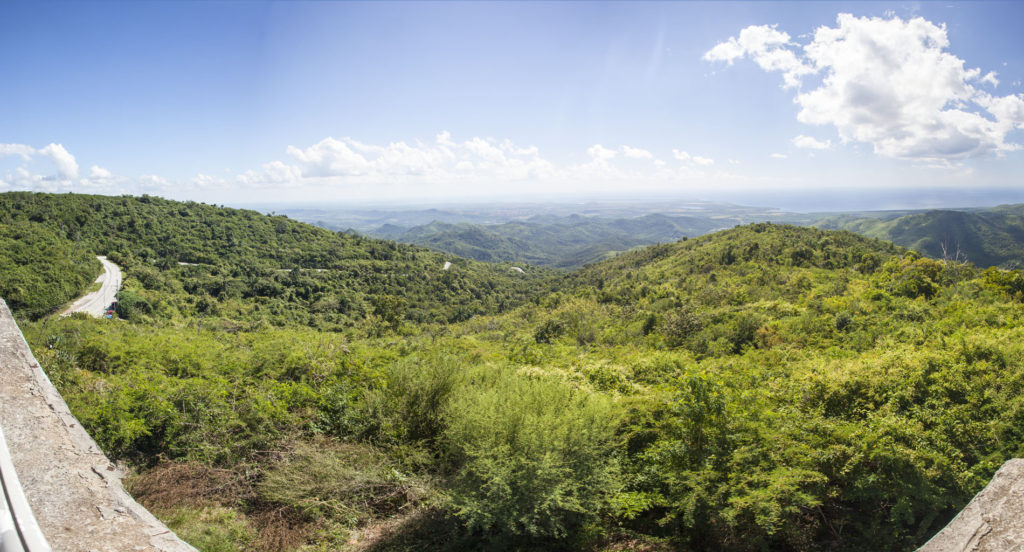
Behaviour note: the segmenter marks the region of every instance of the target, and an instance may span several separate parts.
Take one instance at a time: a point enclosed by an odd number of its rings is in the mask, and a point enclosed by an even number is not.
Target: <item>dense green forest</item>
[[[124,306],[126,318],[151,316],[166,320],[217,317],[238,324],[297,324],[334,330],[374,318],[380,326],[396,326],[402,319],[415,322],[463,320],[477,314],[501,311],[520,302],[551,274],[535,267],[526,272],[510,271],[510,266],[480,263],[393,242],[333,232],[282,217],[191,202],[181,203],[153,197],[113,197],[69,194],[60,195],[13,192],[0,195],[0,223],[13,231],[36,233],[14,239],[18,245],[0,249],[0,266],[13,266],[9,275],[35,274],[39,277],[4,278],[8,300],[15,312],[36,315],[58,307],[73,296],[68,290],[79,289],[99,273],[99,263],[92,256],[104,254],[127,270],[124,293],[133,307]],[[449,270],[442,270],[446,261],[453,262]],[[27,294],[34,302],[20,299]]]
[[[887,240],[918,251],[932,258],[967,260],[978,266],[999,266],[1005,268],[1024,268],[1024,205],[1006,205],[990,209],[964,210],[935,210],[892,217],[865,217],[842,215],[828,217],[816,223],[818,227],[832,229],[845,229],[871,237]]]
[[[738,208],[733,213],[723,209],[695,215],[648,214],[629,218],[573,215],[559,216],[547,215],[498,224],[464,222],[453,224],[438,221],[410,227],[388,224],[366,233],[376,237],[414,244],[464,257],[491,262],[503,261],[572,269],[605,259],[636,247],[675,241],[684,237],[694,237],[742,223],[773,221],[831,229],[841,229],[899,244],[935,259],[966,260],[980,267],[1018,268],[1024,266],[1024,205],[1008,205],[990,209],[938,210],[919,212],[876,212],[829,214],[802,214]]]
[[[200,550],[707,550],[912,550],[949,521],[1007,458],[1024,455],[1024,274],[923,257],[899,246],[847,232],[760,223],[631,251],[565,274],[452,259],[454,271],[441,271],[442,254],[329,232],[278,217],[150,198],[24,195],[3,195],[5,224],[38,227],[60,247],[85,244],[125,264],[125,297],[143,303],[116,320],[46,317],[20,323],[40,363],[86,428],[110,456],[133,467],[129,488],[138,499]],[[129,213],[150,212],[162,239],[128,227]],[[319,301],[345,296],[360,298],[363,311],[324,311]],[[65,217],[80,203],[101,211],[72,226]],[[282,288],[278,296],[255,291],[263,277]],[[236,292],[205,287],[219,278],[233,282]],[[422,267],[418,278],[398,279],[412,267]],[[353,258],[367,271],[343,272]],[[287,266],[329,270],[277,272]],[[320,285],[302,293],[306,278]],[[460,285],[444,285],[445,273]]]
[[[66,237],[63,232],[55,231],[48,226],[5,216],[0,225],[0,294],[14,312],[35,318],[51,313],[58,307],[70,301],[92,282],[101,269],[101,265],[88,245]]]
[[[675,241],[686,236],[695,236],[733,225],[732,218],[725,219],[697,216],[651,214],[633,218],[608,218],[576,215],[562,216],[537,216],[526,220],[490,225],[467,223],[452,224],[435,222],[406,229],[392,225],[379,228],[370,234],[379,237],[414,244],[464,257],[491,262],[516,262],[564,268],[573,268],[601,260],[641,245]]]

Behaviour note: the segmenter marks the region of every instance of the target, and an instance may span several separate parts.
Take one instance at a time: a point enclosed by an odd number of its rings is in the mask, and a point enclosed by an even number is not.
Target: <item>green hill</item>
[[[891,241],[900,245],[914,249],[933,258],[942,258],[967,260],[978,266],[999,266],[1007,268],[1024,267],[1024,205],[1011,205],[982,210],[963,211],[955,210],[936,210],[890,218],[830,217],[816,223],[817,227],[849,230],[868,236]]]
[[[71,301],[94,280],[101,270],[101,265],[88,248],[45,226],[9,217],[0,222],[0,294],[16,314],[37,318],[52,312],[59,306]]]
[[[185,538],[205,550],[625,550],[914,550],[951,518],[1007,458],[1024,454],[1024,274],[930,259],[890,243],[847,232],[760,223],[626,252],[570,273],[516,275],[504,267],[457,259],[413,247],[344,235],[256,213],[144,198],[26,195],[0,197],[21,202],[7,221],[55,235],[59,248],[81,243],[120,259],[127,267],[128,292],[151,306],[122,320],[52,319],[21,324],[37,358],[83,425],[110,456],[133,466],[132,494]],[[363,314],[323,307],[325,297],[364,300]],[[461,307],[477,309],[474,316],[453,315]],[[436,266],[452,258],[454,272]]]
[[[537,216],[527,220],[488,225],[468,223],[451,224],[435,221],[429,224],[405,229],[391,225],[378,229],[374,235],[483,261],[496,262],[513,262],[564,268],[575,268],[642,245],[675,241],[685,236],[700,235],[734,223],[730,221],[698,216],[673,216],[658,214],[650,214],[634,218],[624,219],[593,217],[579,215],[559,216]]]
[[[13,192],[0,195],[0,223],[7,228],[30,228],[52,244],[53,251],[39,249],[30,266],[24,265],[27,243],[0,251],[6,264],[23,264],[26,271],[52,271],[61,263],[76,263],[88,274],[84,276],[73,270],[59,280],[62,293],[50,293],[42,287],[24,302],[13,293],[15,311],[53,309],[69,299],[98,273],[98,263],[90,256],[104,254],[126,269],[125,292],[141,299],[145,313],[165,318],[209,316],[244,322],[259,320],[276,324],[349,325],[377,314],[393,326],[403,319],[414,321],[454,321],[507,308],[529,296],[541,271],[531,268],[524,274],[510,272],[509,267],[475,262],[392,242],[333,232],[283,217],[190,202],[176,202],[153,197],[113,197],[70,194],[62,195]],[[449,270],[441,270],[447,260],[453,263]],[[7,280],[9,289],[15,285],[14,278]]]

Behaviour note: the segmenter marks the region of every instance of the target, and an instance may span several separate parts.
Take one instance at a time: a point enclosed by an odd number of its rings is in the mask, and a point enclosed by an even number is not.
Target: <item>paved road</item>
[[[84,312],[96,317],[102,316],[110,305],[114,302],[122,282],[122,276],[119,267],[102,256],[97,256],[104,268],[104,272],[95,280],[102,283],[101,289],[95,292],[89,293],[77,300],[61,314],[66,315],[76,312]]]

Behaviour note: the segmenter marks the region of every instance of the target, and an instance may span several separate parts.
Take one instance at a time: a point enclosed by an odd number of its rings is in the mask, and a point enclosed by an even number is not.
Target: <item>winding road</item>
[[[105,270],[95,281],[102,283],[100,290],[89,293],[72,303],[61,315],[65,316],[77,312],[84,312],[96,317],[103,316],[107,308],[114,302],[122,282],[122,275],[119,267],[104,256],[98,256]]]

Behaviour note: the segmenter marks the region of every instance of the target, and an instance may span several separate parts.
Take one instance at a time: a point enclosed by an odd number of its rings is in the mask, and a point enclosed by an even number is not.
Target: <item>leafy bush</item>
[[[124,289],[118,293],[118,300],[115,309],[116,314],[121,318],[128,320],[132,320],[136,319],[140,316],[152,313],[153,309],[152,305],[144,298],[135,291],[128,289]]]
[[[549,344],[563,334],[565,330],[563,325],[557,321],[552,319],[547,320],[536,329],[534,333],[534,339],[537,344]]]
[[[612,404],[600,396],[586,394],[557,382],[526,378],[507,371],[480,375],[486,380],[453,398],[448,414],[448,427],[445,432],[446,448],[457,471],[450,483],[451,506],[469,528],[489,533],[522,537],[565,538],[593,519],[618,487],[614,432],[618,417]]]
[[[412,477],[400,472],[383,453],[367,445],[343,444],[325,440],[300,442],[267,470],[256,487],[263,500],[289,507],[313,519],[327,518],[343,522],[350,526],[377,516],[392,514],[417,503],[428,495],[428,486]]]

